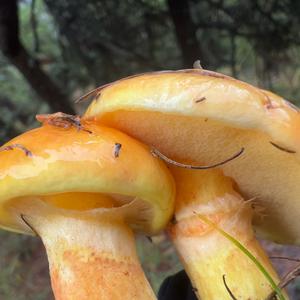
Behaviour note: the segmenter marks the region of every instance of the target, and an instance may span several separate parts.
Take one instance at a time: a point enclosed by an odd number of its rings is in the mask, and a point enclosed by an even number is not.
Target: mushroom
[[[255,238],[251,223],[253,215],[252,201],[245,201],[236,190],[234,181],[223,174],[221,170],[209,170],[199,171],[182,169],[177,167],[172,167],[172,172],[175,178],[177,194],[176,201],[175,217],[168,228],[168,233],[178,252],[188,274],[191,279],[194,290],[199,299],[231,299],[230,292],[237,299],[266,299],[268,295],[272,293],[273,289],[277,290],[278,277],[265,253]],[[257,259],[251,261],[231,239],[232,237],[252,254]],[[269,276],[261,272],[261,264]],[[223,235],[230,235],[229,239]],[[284,294],[278,289],[279,294]]]
[[[186,264],[188,258],[194,257],[193,264],[203,276],[213,274],[213,285],[204,285],[188,266],[187,270],[196,289],[203,294],[204,299],[211,299],[205,289],[217,289],[217,283],[224,294],[214,298],[225,299],[230,297],[226,284],[238,300],[248,297],[255,299],[262,299],[267,296],[270,290],[270,279],[262,281],[260,291],[255,288],[256,284],[248,268],[254,268],[250,259],[247,265],[229,251],[225,251],[228,240],[223,236],[223,244],[218,237],[213,244],[211,239],[205,240],[200,233],[188,238],[179,236],[181,226],[190,226],[181,219],[187,214],[197,221],[197,228],[209,228],[208,232],[215,231],[213,235],[219,234],[217,227],[226,230],[248,247],[273,277],[273,285],[280,280],[276,277],[258,243],[253,241],[253,234],[248,225],[253,222],[258,235],[281,243],[300,244],[300,210],[296,204],[300,193],[300,186],[298,180],[300,173],[299,163],[300,159],[300,116],[297,108],[279,96],[221,74],[205,70],[190,70],[155,72],[124,79],[97,89],[97,95],[85,114],[84,119],[93,120],[118,129],[155,148],[162,154],[162,158],[189,165],[213,164],[217,161],[224,160],[243,147],[244,151],[240,157],[220,167],[224,175],[231,178],[234,183],[225,185],[222,198],[235,198],[229,204],[225,201],[219,201],[218,190],[220,181],[230,182],[215,171],[206,171],[205,176],[199,171],[181,170],[182,178],[176,185],[190,186],[194,193],[188,193],[182,196],[177,195],[176,218],[179,224],[172,225],[170,231],[178,250],[180,255]],[[200,249],[208,254],[214,253],[216,260],[213,271],[206,268],[206,256],[200,253]],[[222,221],[218,212],[228,210],[228,205],[237,218]],[[207,183],[215,190],[211,197],[196,200],[196,195],[205,193]],[[184,203],[198,203],[195,208],[192,204],[193,213],[185,208],[180,209],[179,198],[184,199]],[[208,174],[218,177],[213,185],[209,180]],[[209,209],[200,209],[197,205],[206,206],[209,198]],[[199,178],[194,188],[190,182],[196,181],[190,178]],[[230,224],[241,223],[234,231]],[[232,264],[231,269],[225,268],[229,260]],[[203,263],[197,265],[197,256]],[[176,178],[176,171],[172,168]]]
[[[155,295],[146,279],[136,253],[133,230],[151,235],[156,233],[166,226],[173,212],[174,186],[173,179],[165,165],[152,155],[148,147],[116,130],[84,122],[80,130],[74,126],[69,127],[60,122],[50,125],[46,122],[42,127],[27,132],[13,139],[0,149],[0,227],[19,233],[39,235],[44,243],[48,256],[52,286],[56,299],[99,299],[104,300],[131,299],[155,299]]]

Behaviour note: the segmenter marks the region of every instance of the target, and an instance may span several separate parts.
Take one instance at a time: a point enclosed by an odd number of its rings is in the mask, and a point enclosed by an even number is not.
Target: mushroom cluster
[[[0,148],[0,221],[1,227],[18,232],[37,234],[42,239],[47,251],[53,289],[57,299],[156,299],[136,257],[133,232],[143,232],[149,236],[166,229],[184,265],[199,299],[271,299],[273,294],[279,299],[289,299],[279,285],[280,281],[267,256],[256,239],[256,235],[281,243],[300,244],[299,209],[295,204],[300,194],[300,186],[297,179],[300,174],[300,116],[297,108],[279,96],[224,75],[201,69],[155,72],[129,77],[98,88],[96,97],[82,118],[60,114],[37,117],[44,126],[19,136]]]

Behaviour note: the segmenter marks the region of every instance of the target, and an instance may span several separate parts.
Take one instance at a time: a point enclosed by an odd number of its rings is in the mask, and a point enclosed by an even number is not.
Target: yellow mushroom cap
[[[254,203],[264,210],[254,220],[259,233],[278,242],[293,243],[300,244],[300,183],[300,115],[297,108],[282,98],[270,92],[261,90],[248,84],[224,75],[204,70],[181,70],[149,73],[124,79],[104,86],[86,112],[84,118],[96,120],[108,126],[116,128],[156,148],[165,155],[177,161],[198,164],[210,164],[224,160],[244,148],[244,153],[236,159],[222,166],[225,175],[232,177],[237,183],[245,199],[255,198]]]
[[[30,232],[20,217],[23,207],[27,211],[34,207],[36,201],[46,203],[47,208],[53,205],[64,214],[72,213],[84,218],[87,210],[91,208],[92,214],[89,210],[87,215],[93,215],[97,218],[104,214],[119,214],[136,229],[150,234],[158,232],[166,225],[173,212],[174,198],[174,185],[172,177],[164,164],[152,155],[148,147],[117,130],[96,125],[86,121],[85,125],[91,133],[73,128],[66,129],[47,125],[27,132],[15,138],[5,145],[0,154],[0,227],[19,232]],[[22,149],[4,150],[7,146],[16,144],[20,145],[29,151],[31,155],[26,155]],[[116,154],[116,143],[122,145],[117,156]],[[115,207],[111,207],[111,203],[116,203]],[[86,200],[89,204],[83,204]]]

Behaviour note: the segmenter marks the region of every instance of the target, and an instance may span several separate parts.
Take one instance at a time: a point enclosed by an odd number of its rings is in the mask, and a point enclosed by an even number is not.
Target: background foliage
[[[300,99],[300,2],[295,0],[151,0],[0,0],[0,140],[1,144],[30,127],[38,126],[33,115],[40,113],[59,111],[80,113],[85,106],[74,106],[73,100],[85,92],[106,82],[139,72],[166,69],[191,68],[194,61],[200,59],[203,67],[231,75],[276,92],[297,104]],[[41,243],[34,238],[0,232],[0,299],[53,299],[49,286],[47,265]],[[166,275],[177,270],[181,267],[164,235],[154,239],[153,245],[143,239],[139,246],[139,250],[150,279],[156,290]],[[270,253],[297,256],[296,248],[283,247],[265,243]],[[291,267],[290,263],[277,265],[281,274]],[[289,290],[297,298],[297,281]]]

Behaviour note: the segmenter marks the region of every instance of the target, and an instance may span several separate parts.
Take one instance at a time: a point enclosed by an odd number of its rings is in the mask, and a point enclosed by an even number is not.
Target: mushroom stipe
[[[184,164],[173,160],[169,158],[163,154],[158,150],[154,148],[152,148],[151,153],[156,157],[157,157],[161,159],[169,164],[171,164],[181,168],[199,170],[203,170],[215,168],[223,165],[239,157],[243,153],[245,149],[243,148],[242,148],[236,153],[231,157],[225,160],[215,164],[204,166],[199,166]]]
[[[277,294],[280,300],[285,300],[285,298],[282,293],[281,286],[276,284],[272,277],[262,264],[247,248],[238,240],[234,237],[232,236],[221,228],[220,228],[213,222],[204,216],[201,215],[196,212],[194,212],[194,214],[208,225],[212,226],[217,231],[224,237],[233,244],[243,253],[254,263],[257,268],[263,275],[266,278],[273,290],[271,294],[274,294],[275,297]]]
[[[25,154],[26,156],[31,157],[33,156],[32,152],[22,145],[20,144],[10,144],[12,145],[5,146],[0,148],[0,152],[4,151],[8,151],[16,149],[18,149],[22,150]]]

